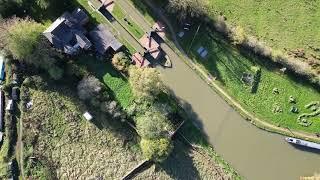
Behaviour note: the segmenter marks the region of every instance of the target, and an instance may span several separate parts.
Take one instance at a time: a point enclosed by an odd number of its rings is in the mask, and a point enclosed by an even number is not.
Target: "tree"
[[[61,67],[55,66],[53,66],[49,68],[48,71],[49,75],[55,80],[58,80],[62,78],[63,76],[63,69],[59,68]]]
[[[130,61],[128,57],[123,52],[119,52],[114,55],[112,59],[112,63],[115,68],[120,71],[127,71],[130,65]]]
[[[136,119],[137,125],[137,129],[138,133],[142,138],[153,139],[165,138],[169,138],[171,132],[175,131],[172,125],[169,121],[164,115],[157,111],[149,111],[144,114],[144,115],[139,117]]]
[[[87,76],[89,77],[84,77],[79,83],[77,87],[78,93],[79,98],[82,100],[88,100],[94,97],[102,92],[103,87],[100,81],[96,78],[92,76]]]
[[[171,152],[173,148],[172,142],[168,139],[165,138],[153,140],[145,139],[142,138],[140,142],[140,144],[144,157],[150,160],[153,160],[157,162],[161,162],[165,160],[168,157]]]
[[[12,56],[16,59],[24,59],[28,56],[32,54],[34,50],[39,43],[40,36],[44,29],[43,25],[36,22],[29,18],[25,18],[23,19],[14,17],[5,21],[3,21],[0,25],[0,35],[1,33],[0,42],[0,47],[3,48],[12,54]]]
[[[171,12],[176,13],[178,14],[178,18],[183,20],[189,17],[193,18],[197,18],[205,15],[207,11],[207,1],[205,0],[169,0],[168,9]]]
[[[138,98],[154,99],[162,90],[164,87],[164,85],[160,77],[160,74],[156,69],[152,68],[138,68],[134,66],[133,66],[129,68],[129,82],[133,90],[134,95]]]

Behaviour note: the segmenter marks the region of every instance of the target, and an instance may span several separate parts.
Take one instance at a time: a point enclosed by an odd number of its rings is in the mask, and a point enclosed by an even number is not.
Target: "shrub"
[[[229,31],[230,31],[228,26],[225,20],[225,17],[220,15],[220,16],[217,17],[214,22],[214,26],[216,30],[217,31],[223,34],[228,35],[229,35]]]
[[[51,78],[55,79],[53,80],[58,80],[62,78],[63,76],[63,69],[59,68],[61,67],[55,66],[53,66],[49,68],[48,71],[49,74]]]
[[[170,132],[171,132],[175,131],[172,125],[168,119],[162,114],[160,112],[154,111],[148,111],[150,112],[146,112],[143,116],[138,117],[136,120],[138,134],[143,138],[151,139],[162,138],[169,138],[170,136]]]
[[[112,63],[114,67],[118,70],[122,72],[124,72],[128,71],[128,69],[131,63],[129,59],[125,54],[126,53],[120,52],[116,54],[115,54],[113,58],[112,59]]]
[[[152,140],[145,139],[141,139],[140,145],[143,153],[144,157],[150,160],[153,160],[157,162],[161,162],[165,160],[169,155],[171,152],[173,148],[173,146],[170,140],[163,138],[162,139]]]
[[[237,27],[233,27],[231,30],[231,38],[234,44],[236,45],[241,44],[245,41],[246,37],[246,35],[243,29],[244,28],[239,27],[241,26],[235,26]]]
[[[254,70],[253,82],[251,88],[251,93],[256,93],[257,91],[261,76],[261,68],[259,67],[252,67],[253,72]]]
[[[103,87],[103,86],[99,80],[93,76],[87,76],[89,77],[84,77],[79,83],[77,87],[78,93],[79,98],[82,100],[88,100],[98,95],[102,91]]]

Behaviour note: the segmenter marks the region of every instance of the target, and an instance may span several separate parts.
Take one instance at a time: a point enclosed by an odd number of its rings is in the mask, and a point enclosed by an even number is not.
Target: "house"
[[[82,9],[78,8],[71,13],[66,12],[55,21],[51,25],[51,26],[44,31],[43,34],[52,44],[56,48],[70,55],[76,54],[81,48],[86,50],[91,47],[91,43],[85,35],[86,31],[83,27],[89,20],[89,18],[85,12]]]
[[[5,67],[4,56],[0,54],[0,80],[3,81],[5,80]]]
[[[102,55],[106,53],[106,51],[110,50],[111,49],[115,52],[119,51],[123,45],[118,41],[108,29],[109,28],[105,25],[100,24],[93,29],[95,30],[90,31],[89,35],[95,47],[97,52]]]
[[[161,51],[160,46],[156,40],[155,42],[155,40],[151,35],[151,33],[147,34],[146,34],[139,40],[141,45],[143,46],[147,53],[148,53],[155,59],[159,59],[161,55]]]
[[[137,67],[148,67],[150,66],[150,62],[143,56],[139,53],[138,52],[134,54],[133,54],[131,58],[134,63]]]

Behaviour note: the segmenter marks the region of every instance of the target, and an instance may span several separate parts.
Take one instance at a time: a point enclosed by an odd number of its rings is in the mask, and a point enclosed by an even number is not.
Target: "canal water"
[[[291,180],[298,179],[302,176],[311,176],[316,172],[320,172],[320,152],[312,152],[299,149],[285,142],[283,136],[261,130],[250,124],[233,109],[202,80],[183,62],[173,52],[168,46],[161,45],[173,62],[173,68],[164,69],[160,68],[165,82],[178,98],[188,103],[187,112],[200,127],[202,127],[210,142],[214,147],[217,153],[220,155],[243,176],[247,179],[252,180]]]

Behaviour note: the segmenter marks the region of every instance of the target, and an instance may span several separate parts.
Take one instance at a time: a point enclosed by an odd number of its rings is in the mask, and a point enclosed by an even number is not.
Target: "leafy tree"
[[[51,77],[55,80],[58,80],[62,78],[63,76],[63,69],[59,68],[61,67],[56,66],[52,66],[52,67],[48,69],[48,72]]]
[[[102,92],[103,87],[101,83],[98,79],[93,76],[87,76],[89,77],[84,77],[79,83],[77,87],[78,91],[78,95],[81,100],[88,100],[94,97]]]
[[[112,59],[112,63],[115,68],[120,71],[127,71],[130,65],[130,61],[128,57],[122,52],[118,52],[120,53],[115,54]]]
[[[137,128],[138,132],[141,137],[149,139],[164,138],[169,138],[170,134],[168,134],[174,130],[172,125],[169,121],[164,115],[157,111],[148,111],[150,112],[146,112],[143,116],[139,116],[136,121],[137,123]]]
[[[152,68],[138,68],[132,65],[129,69],[129,82],[133,90],[134,95],[138,98],[154,99],[162,90],[164,86],[164,85],[160,77],[160,74],[156,69]]]
[[[168,139],[165,138],[153,140],[145,139],[142,138],[140,142],[140,144],[144,157],[148,159],[153,160],[157,162],[161,162],[165,160],[169,155],[171,152],[173,148],[172,142]]]
[[[39,43],[40,36],[44,29],[43,25],[36,22],[29,18],[21,19],[22,18],[17,18],[15,17],[2,22],[0,25],[0,35],[1,33],[0,42],[0,47],[3,48],[12,54],[12,56],[16,59],[24,59],[28,56],[32,54],[34,50]]]

